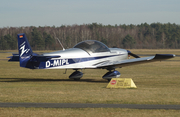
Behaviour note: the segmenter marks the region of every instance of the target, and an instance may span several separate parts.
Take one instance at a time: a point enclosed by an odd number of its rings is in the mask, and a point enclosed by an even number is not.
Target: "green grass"
[[[108,82],[101,78],[107,71],[105,70],[84,70],[85,73],[83,77],[80,81],[74,81],[69,79],[68,77],[74,70],[68,70],[67,74],[63,74],[65,70],[32,70],[19,67],[19,62],[7,62],[6,57],[12,55],[9,53],[0,53],[0,62],[0,102],[35,102],[58,103],[108,103],[131,104],[180,104],[180,86],[179,88],[180,81],[180,57],[177,57],[168,61],[157,62],[126,67],[117,70],[121,72],[121,78],[132,78],[136,85],[138,89],[106,89]],[[117,109],[60,109],[55,109],[15,108],[0,108],[0,115],[14,116],[37,116],[56,116],[60,115],[65,116],[82,116],[86,114],[86,116],[120,116],[118,115],[127,116],[169,116],[173,115],[175,116],[179,116],[179,111],[171,110],[151,110]],[[168,53],[176,54],[180,53],[180,50],[131,50],[131,52],[139,54],[143,54]]]

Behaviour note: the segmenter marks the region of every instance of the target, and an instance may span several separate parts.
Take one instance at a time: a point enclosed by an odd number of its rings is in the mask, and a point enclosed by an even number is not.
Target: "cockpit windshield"
[[[88,40],[81,42],[74,46],[74,48],[79,48],[84,50],[90,54],[91,53],[106,52],[110,52],[109,48],[104,44],[98,41],[94,40]]]

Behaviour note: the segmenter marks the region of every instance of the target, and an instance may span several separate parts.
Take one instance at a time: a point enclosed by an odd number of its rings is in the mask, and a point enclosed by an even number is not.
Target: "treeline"
[[[58,42],[57,38],[59,39],[65,48],[70,48],[79,42],[85,40],[96,40],[100,41],[104,43],[109,47],[129,48],[140,49],[180,49],[180,25],[168,23],[167,24],[155,23],[150,24],[144,23],[137,25],[113,25],[115,26],[109,25],[105,25],[94,23],[91,24],[75,25],[67,26],[63,25],[59,27],[54,27],[56,26],[51,27],[47,26],[41,27],[10,27],[0,28],[0,50],[12,50],[17,49],[17,34],[21,33],[25,33],[31,45],[33,50],[57,50],[62,49]]]

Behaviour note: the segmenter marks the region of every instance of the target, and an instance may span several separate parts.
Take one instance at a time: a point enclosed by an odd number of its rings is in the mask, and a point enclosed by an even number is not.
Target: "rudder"
[[[31,55],[33,54],[32,50],[26,36],[24,33],[19,34],[17,35],[18,39],[18,44],[19,56],[20,66],[22,67],[26,67],[27,62],[31,59]]]

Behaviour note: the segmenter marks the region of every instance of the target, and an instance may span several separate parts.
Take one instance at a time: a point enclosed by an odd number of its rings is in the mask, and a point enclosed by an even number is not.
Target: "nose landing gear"
[[[109,72],[108,72],[101,78],[106,79],[109,81],[113,78],[117,78],[121,76],[119,75],[121,75],[119,71],[115,70],[113,71],[109,70]]]

